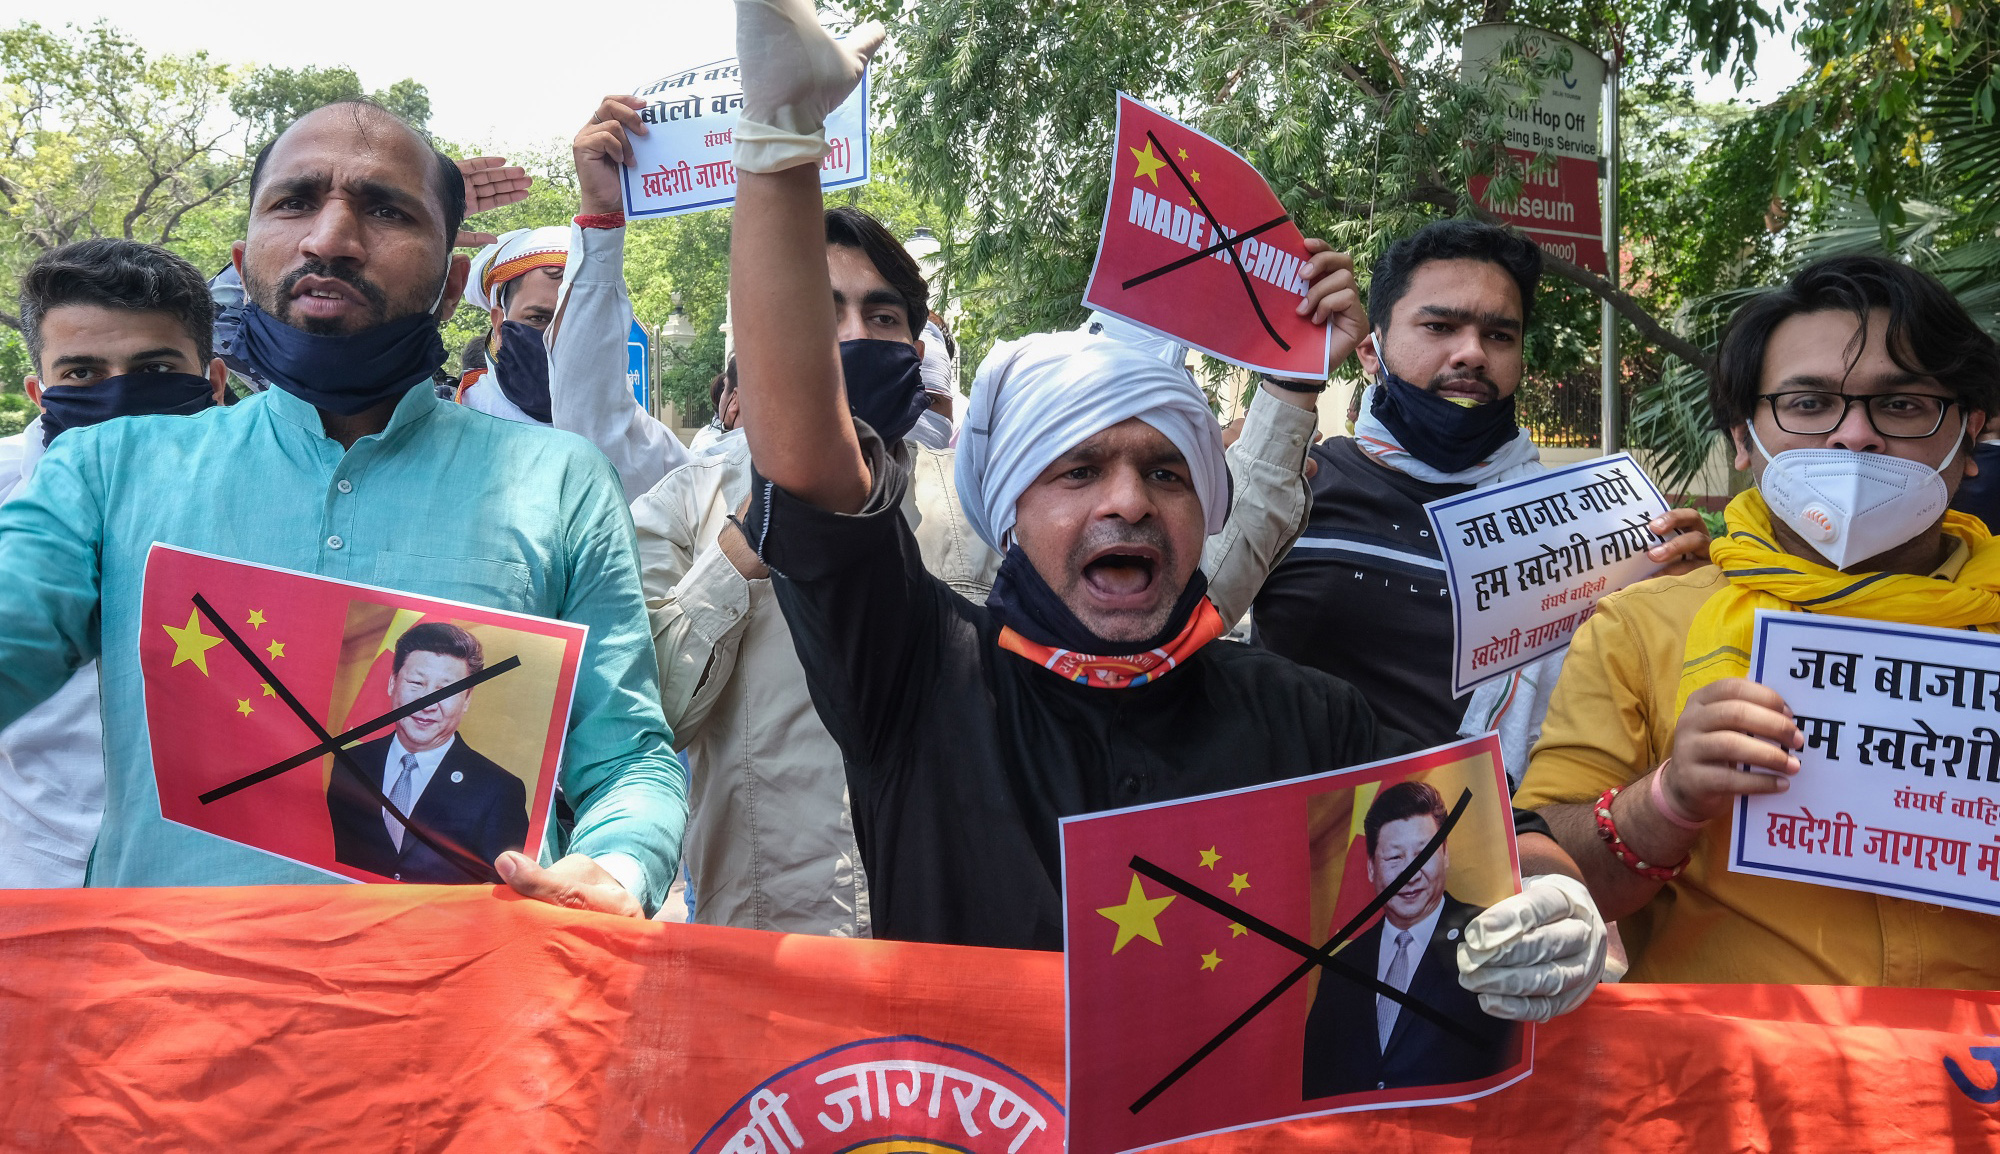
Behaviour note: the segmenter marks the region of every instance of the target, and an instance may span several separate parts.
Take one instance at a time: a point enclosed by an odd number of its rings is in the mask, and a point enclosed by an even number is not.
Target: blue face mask
[[[402,396],[412,388],[427,382],[446,361],[447,353],[432,313],[417,313],[349,335],[314,335],[282,323],[251,301],[244,309],[239,344],[240,355],[273,385],[322,410],[348,417]]]
[[[1422,462],[1445,473],[1459,473],[1481,463],[1519,434],[1513,395],[1497,401],[1465,407],[1459,405],[1394,374],[1379,358],[1381,387],[1376,393],[1371,411],[1396,438],[1400,447]],[[1378,333],[1377,349],[1384,343]]]
[[[190,415],[214,405],[214,385],[205,377],[186,373],[127,373],[87,385],[57,385],[44,388],[41,394],[43,443],[45,448],[64,430],[102,423],[115,417],[159,414]]]
[[[497,380],[503,394],[525,414],[545,424],[552,421],[547,353],[542,330],[517,321],[503,321],[501,328],[501,345],[495,356]]]

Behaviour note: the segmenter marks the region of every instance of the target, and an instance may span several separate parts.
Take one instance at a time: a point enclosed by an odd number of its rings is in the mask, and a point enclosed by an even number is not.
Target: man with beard
[[[1443,561],[1422,506],[1434,500],[1542,471],[1531,433],[1516,424],[1514,397],[1524,372],[1522,345],[1543,263],[1535,243],[1498,226],[1455,219],[1431,224],[1392,246],[1373,267],[1368,305],[1375,328],[1356,348],[1369,381],[1352,438],[1331,438],[1311,450],[1317,462],[1311,522],[1289,555],[1274,570],[1254,604],[1252,642],[1360,687],[1379,720],[1430,745],[1498,729],[1510,780],[1519,781],[1561,657],[1547,658],[1456,701],[1451,690],[1452,617]],[[1680,508],[1653,522],[1652,531],[1669,539],[1649,551],[1655,561],[1691,567],[1706,557],[1707,537],[1697,511]]]
[[[1214,641],[1226,629],[1198,568],[1204,539],[1225,527],[1229,481],[1217,422],[1188,374],[1120,341],[1086,333],[1049,334],[998,345],[978,373],[954,469],[962,505],[978,534],[1005,557],[985,607],[975,606],[926,572],[900,507],[908,475],[888,446],[848,412],[826,264],[814,253],[824,228],[818,177],[826,116],[852,88],[882,37],[875,25],[838,44],[820,28],[807,0],[737,0],[738,44],[745,95],[734,155],[740,176],[732,243],[732,310],[737,328],[742,421],[756,473],[741,533],[769,569],[819,713],[842,751],[878,937],[1022,948],[1062,948],[1057,822],[1064,816],[1227,789],[1348,765],[1409,747],[1405,738],[1382,731],[1352,688],[1263,651]],[[1540,878],[1496,908],[1471,981],[1501,981],[1517,1015],[1558,1013],[1584,998],[1602,966],[1604,931],[1578,881]],[[1320,250],[1307,265],[1312,290],[1302,309],[1335,328],[1334,354],[1342,357],[1365,328],[1344,255]],[[1529,867],[1571,869],[1549,838],[1526,834]]]
[[[500,854],[495,871],[519,892],[553,902],[635,915],[659,902],[676,867],[685,787],[661,717],[632,539],[615,478],[599,454],[573,436],[488,418],[440,399],[427,384],[446,357],[437,324],[455,306],[467,269],[450,248],[466,204],[460,171],[422,136],[377,106],[349,100],[304,115],[257,157],[246,238],[232,252],[247,290],[241,353],[273,387],[242,403],[186,418],[138,417],[70,431],[56,442],[24,489],[0,511],[0,710],[3,726],[49,695],[83,662],[100,659],[107,763],[107,807],[87,879],[96,886],[324,883],[325,875],[163,820],[155,791],[139,662],[140,610],[147,552],[156,541],[250,562],[582,623],[590,633],[576,683],[560,784],[578,817],[565,855],[546,868],[522,853]]]

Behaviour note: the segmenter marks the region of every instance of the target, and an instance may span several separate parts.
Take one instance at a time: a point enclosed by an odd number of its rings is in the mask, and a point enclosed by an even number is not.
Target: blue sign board
[[[650,337],[645,327],[635,319],[632,323],[628,339],[628,383],[639,406],[650,412],[650,375],[648,371],[648,360],[650,352]]]

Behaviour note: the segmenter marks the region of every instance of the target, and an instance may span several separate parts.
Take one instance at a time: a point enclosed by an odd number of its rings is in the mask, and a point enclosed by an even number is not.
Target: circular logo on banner
[[[1036,1083],[1005,1065],[967,1048],[915,1036],[863,1040],[837,1047],[777,1073],[737,1102],[701,1139],[692,1154],[1061,1154],[1064,1138],[1062,1106]]]

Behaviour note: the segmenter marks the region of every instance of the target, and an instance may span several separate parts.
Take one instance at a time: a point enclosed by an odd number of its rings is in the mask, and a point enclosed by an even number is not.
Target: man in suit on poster
[[[1442,1028],[1422,1014],[1334,970],[1322,970],[1306,1028],[1302,1093],[1308,1099],[1375,1090],[1466,1082],[1488,1077],[1510,1064],[1518,1050],[1518,1025],[1481,1012],[1477,996],[1460,985],[1456,953],[1466,925],[1484,909],[1455,899],[1443,888],[1448,871],[1448,848],[1442,846],[1388,902],[1376,924],[1358,935],[1336,956],[1469,1030],[1477,1043]],[[1379,890],[1394,880],[1440,829],[1448,811],[1438,791],[1426,782],[1404,781],[1380,791],[1364,818],[1369,880]]]
[[[399,720],[392,735],[354,747],[350,757],[380,794],[388,798],[425,837],[404,826],[347,768],[347,759],[337,759],[327,798],[338,862],[406,883],[449,884],[491,880],[476,872],[507,850],[523,851],[529,823],[525,782],[474,750],[456,734],[471,700],[469,689]],[[389,691],[392,706],[400,706],[477,673],[485,666],[479,640],[461,627],[441,622],[425,622],[408,629],[396,642]],[[456,863],[425,840],[440,844],[449,855],[465,854],[466,865]]]

